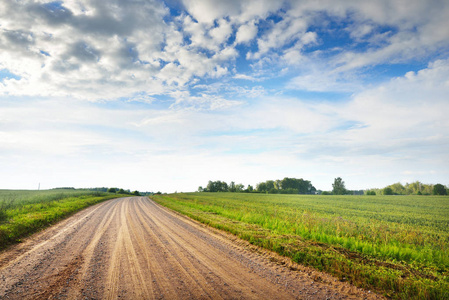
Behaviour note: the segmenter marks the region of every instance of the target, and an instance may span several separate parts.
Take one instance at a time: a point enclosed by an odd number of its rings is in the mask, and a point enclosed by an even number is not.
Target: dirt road
[[[343,299],[378,298],[378,296],[357,289],[323,274],[302,268],[266,251],[261,250],[224,233],[206,227],[168,210],[143,197],[135,197],[110,200],[87,209],[34,236],[0,255],[0,299],[287,299]]]

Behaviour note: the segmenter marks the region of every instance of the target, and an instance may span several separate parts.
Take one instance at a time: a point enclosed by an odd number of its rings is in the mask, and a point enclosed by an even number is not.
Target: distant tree
[[[387,186],[390,187],[392,189],[393,193],[393,194],[398,195],[405,195],[406,193],[406,189],[400,182]]]
[[[339,177],[334,179],[334,183],[332,184],[333,188],[333,191],[332,191],[334,195],[342,195],[346,194],[346,191],[345,184],[341,177]]]
[[[218,189],[219,192],[228,192],[229,188],[228,190],[228,186],[227,183],[223,181],[224,182],[220,181],[217,181]]]
[[[257,184],[256,189],[259,192],[266,192],[274,194],[276,193],[287,194],[316,194],[316,188],[312,185],[310,181],[302,179],[292,178],[285,177],[284,179],[280,180],[269,180]]]
[[[421,195],[422,194],[421,190],[423,185],[421,182],[417,181],[410,183],[406,183],[405,188],[407,196],[408,195],[415,194],[419,194],[421,191]]]
[[[209,180],[206,188],[208,192],[216,192],[216,188],[215,183],[210,180]]]
[[[274,180],[267,180],[266,183],[266,187],[267,191],[276,190],[277,190],[276,185]]]
[[[376,195],[376,192],[374,190],[371,190],[367,191],[366,195]]]
[[[230,181],[232,182],[230,183],[228,188],[229,190],[229,192],[236,192],[236,186],[234,181]]]
[[[118,190],[118,194],[126,194],[125,190],[121,188]]]
[[[436,195],[447,195],[447,192],[445,187],[443,186],[445,185],[439,184],[435,184],[433,188],[433,194]]]
[[[249,192],[253,192],[254,188],[252,187],[254,186],[248,185],[247,189],[244,191]]]
[[[244,189],[244,185],[242,184],[236,184],[235,187],[235,192],[242,192]]]
[[[262,183],[258,183],[256,186],[256,190],[259,192],[266,192],[267,190],[267,186],[265,182],[260,182]]]
[[[115,188],[109,188],[107,191],[107,192],[112,193],[116,193],[117,191],[117,189]]]
[[[131,193],[136,196],[140,196],[139,190],[138,192],[137,190]]]
[[[198,192],[203,192],[204,191],[202,186],[199,186],[198,188]]]
[[[320,194],[323,195],[332,195],[332,193],[327,191],[324,191]]]
[[[386,195],[393,195],[393,189],[391,187],[387,187],[383,189],[383,194]]]
[[[279,190],[283,189],[282,188],[282,180],[275,180],[274,183],[275,188]]]
[[[209,181],[207,187],[207,191],[210,192],[227,192],[228,190],[228,186],[226,182],[218,181]]]

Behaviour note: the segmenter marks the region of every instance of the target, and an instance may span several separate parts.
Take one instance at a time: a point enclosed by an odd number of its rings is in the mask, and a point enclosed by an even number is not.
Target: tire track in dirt
[[[304,267],[297,266],[269,252],[250,245],[227,234],[198,223],[165,208],[144,197],[133,197],[110,200],[86,209],[0,254],[0,299],[233,299],[358,299],[363,298],[378,299],[382,297],[337,281],[328,275],[314,272],[313,277],[307,274]],[[322,282],[314,282],[317,277],[327,279]]]

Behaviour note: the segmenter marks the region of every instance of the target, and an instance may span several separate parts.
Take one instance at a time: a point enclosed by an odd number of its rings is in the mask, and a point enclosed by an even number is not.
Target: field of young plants
[[[35,191],[25,190],[0,190],[0,251],[9,245],[20,241],[20,239],[37,231],[44,228],[65,217],[90,205],[109,199],[118,197],[114,194],[85,190],[59,189]]]
[[[233,193],[178,193],[166,195],[153,195],[153,199],[163,205],[217,228],[226,230],[254,244],[273,250],[298,262],[332,274],[355,285],[376,291],[392,298],[405,299],[449,299],[449,196],[343,196],[287,195]]]

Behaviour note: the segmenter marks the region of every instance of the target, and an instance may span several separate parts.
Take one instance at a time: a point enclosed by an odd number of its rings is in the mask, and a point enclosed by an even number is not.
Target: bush
[[[445,187],[441,184],[435,184],[433,188],[433,194],[436,195],[447,195],[447,192]]]
[[[385,189],[384,187],[383,194],[386,195],[393,195],[393,191],[392,188],[388,187],[386,187]]]

